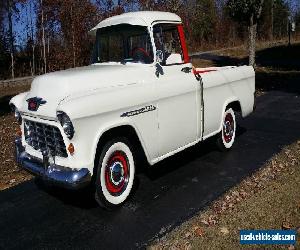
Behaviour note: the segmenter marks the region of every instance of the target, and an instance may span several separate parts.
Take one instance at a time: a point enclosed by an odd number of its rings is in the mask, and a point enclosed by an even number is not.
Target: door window
[[[156,48],[156,50],[160,50],[163,52],[164,58],[162,65],[167,65],[178,64],[183,63],[183,55],[179,36],[178,32],[177,25],[171,24],[158,24],[153,27],[154,33],[154,40]]]

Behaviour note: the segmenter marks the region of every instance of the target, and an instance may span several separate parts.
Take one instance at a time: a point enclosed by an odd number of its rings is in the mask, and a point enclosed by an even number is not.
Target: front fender
[[[17,95],[12,98],[11,99],[9,103],[9,105],[13,105],[19,110],[21,109],[24,104],[24,101],[28,93],[29,92],[25,92],[21,93]]]
[[[158,156],[158,148],[156,144],[157,141],[156,136],[157,136],[156,111],[144,113],[142,114],[130,117],[123,117],[121,116],[124,112],[129,111],[127,107],[126,109],[109,112],[101,113],[94,115],[71,119],[75,130],[74,136],[70,142],[72,142],[75,148],[76,159],[84,160],[85,166],[89,166],[89,170],[92,171],[94,166],[94,161],[99,140],[104,133],[114,128],[122,126],[131,126],[135,131],[145,153],[145,155],[149,163],[152,164],[152,160]]]
[[[151,163],[151,159],[149,155],[149,152],[147,148],[146,144],[138,127],[131,119],[117,119],[119,120],[112,121],[109,123],[105,124],[105,126],[101,126],[97,132],[97,134],[93,143],[93,151],[92,153],[95,159],[98,143],[103,135],[107,132],[113,129],[115,129],[124,126],[129,126],[133,128],[145,153],[148,163],[152,164]]]

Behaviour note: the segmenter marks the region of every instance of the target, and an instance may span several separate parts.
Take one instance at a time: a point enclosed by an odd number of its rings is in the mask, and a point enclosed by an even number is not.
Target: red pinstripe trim
[[[217,71],[213,69],[203,70],[198,70],[194,69],[193,72],[196,76],[196,74],[201,74],[214,71]]]

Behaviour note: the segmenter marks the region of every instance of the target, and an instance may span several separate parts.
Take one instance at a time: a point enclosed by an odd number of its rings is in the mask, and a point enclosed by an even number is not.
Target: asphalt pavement
[[[0,192],[0,249],[43,249],[56,248],[121,249],[144,248],[152,240],[163,235],[170,230],[203,209],[227,190],[264,165],[264,163],[285,146],[294,142],[300,138],[300,98],[294,94],[274,91],[261,96],[257,100],[257,110],[247,118],[239,120],[238,135],[233,149],[226,153],[218,151],[213,145],[211,141],[201,143],[152,167],[148,172],[139,175],[134,194],[122,208],[112,212],[105,211],[97,206],[88,192],[72,192],[54,188],[45,187],[35,180],[29,181],[4,191]]]

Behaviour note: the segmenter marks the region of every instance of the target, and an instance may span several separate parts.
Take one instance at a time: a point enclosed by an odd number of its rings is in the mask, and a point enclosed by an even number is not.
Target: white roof
[[[90,31],[91,34],[95,34],[97,29],[109,26],[121,24],[139,25],[142,26],[150,26],[153,22],[158,21],[162,21],[181,22],[181,18],[177,15],[173,13],[168,12],[152,11],[139,11],[137,12],[130,12],[110,17],[102,21],[92,29]]]

